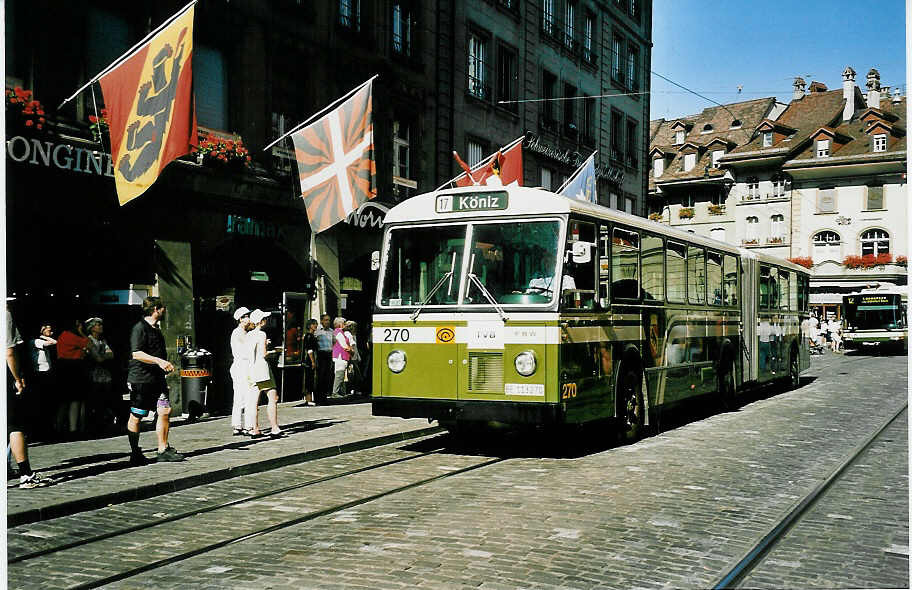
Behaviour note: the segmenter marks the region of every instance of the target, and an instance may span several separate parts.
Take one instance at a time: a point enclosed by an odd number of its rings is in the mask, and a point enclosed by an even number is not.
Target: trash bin
[[[181,356],[181,393],[184,406],[191,420],[197,419],[205,412],[207,401],[207,388],[211,379],[212,363],[212,354],[204,349],[187,349]]]

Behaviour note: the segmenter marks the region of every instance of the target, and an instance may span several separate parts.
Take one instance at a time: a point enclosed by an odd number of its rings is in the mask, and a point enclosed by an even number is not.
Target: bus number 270
[[[384,342],[405,342],[409,340],[410,335],[408,329],[402,328],[386,328],[384,331]]]
[[[575,398],[577,395],[577,383],[563,383],[562,386],[561,399],[566,399]]]

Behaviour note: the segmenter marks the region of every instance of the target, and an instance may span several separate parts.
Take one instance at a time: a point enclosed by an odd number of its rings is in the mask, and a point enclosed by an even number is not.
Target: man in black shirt
[[[165,313],[165,305],[159,297],[146,297],[142,304],[143,319],[133,326],[130,336],[131,358],[128,365],[128,383],[131,393],[131,413],[127,424],[128,438],[131,448],[131,456],[130,461],[132,465],[142,465],[148,462],[139,447],[140,421],[153,410],[157,412],[156,430],[158,446],[158,462],[183,461],[184,457],[168,444],[169,420],[171,409],[165,375],[174,370],[174,366],[168,361],[164,338],[158,325]]]

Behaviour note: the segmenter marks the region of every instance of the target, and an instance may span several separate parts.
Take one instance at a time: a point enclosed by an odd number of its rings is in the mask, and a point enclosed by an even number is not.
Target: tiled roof
[[[674,144],[675,130],[671,126],[680,121],[692,125],[685,137],[685,143],[689,142],[704,147],[716,139],[735,145],[739,145],[748,140],[757,124],[766,117],[775,104],[775,98],[769,97],[722,106],[710,107],[698,115],[692,115],[671,120],[658,119],[650,122],[651,149],[658,147],[665,152],[674,152],[674,157],[666,163],[665,173],[659,178],[659,182],[699,179],[706,177],[721,177],[725,172],[710,167],[712,162],[712,148],[706,149],[700,156],[693,169],[687,172],[683,172],[683,156],[679,154],[681,146]],[[655,179],[650,171],[649,176],[649,191],[655,191]],[[733,118],[741,122],[740,128],[731,129]],[[706,125],[710,125],[712,130],[704,134],[703,130]]]
[[[830,157],[837,157],[858,156],[872,154],[872,148],[873,134],[867,133],[869,125],[856,117],[847,122],[840,122],[831,128],[838,133],[848,137],[849,141],[831,151]],[[897,135],[904,135],[906,127],[906,98],[904,97],[894,105],[890,99],[882,99],[880,107],[882,111],[891,113],[897,118],[891,125]],[[905,137],[890,136],[888,140],[886,154],[906,151]],[[813,144],[808,144],[805,148],[792,156],[791,160],[808,160],[817,158]],[[811,132],[818,130],[814,128]]]
[[[740,145],[731,153],[759,152],[759,153],[779,151],[783,148],[790,152],[799,149],[805,143],[809,135],[822,127],[837,123],[841,119],[844,103],[841,89],[832,91],[808,93],[798,100],[793,100],[776,121],[780,125],[789,127],[796,130],[793,136],[774,142],[772,146],[763,147],[760,135]]]

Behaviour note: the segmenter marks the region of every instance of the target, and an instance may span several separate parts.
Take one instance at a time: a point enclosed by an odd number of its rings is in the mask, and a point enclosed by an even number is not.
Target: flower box
[[[742,245],[757,245],[759,244],[759,240],[755,238],[753,239],[743,239],[742,241]]]
[[[897,266],[903,267],[907,267],[907,257],[902,255],[898,256],[897,256],[894,262]]]
[[[195,152],[200,163],[205,166],[214,167],[226,167],[238,169],[244,169],[249,165],[251,158],[240,137],[235,135],[235,139],[226,139],[210,134],[201,134],[201,140]]]
[[[885,265],[893,262],[892,254],[886,253],[876,255],[870,254],[861,256],[851,255],[845,257],[843,264],[847,269],[867,269]]]
[[[710,204],[708,207],[708,213],[711,215],[723,215],[725,212],[725,205],[718,205]]]
[[[663,217],[661,213],[652,213],[650,214],[649,214],[648,218],[653,221],[662,221]]]
[[[787,260],[793,263],[804,267],[809,269],[813,267],[813,261],[811,257],[792,257]]]
[[[46,131],[46,123],[45,112],[40,102],[32,99],[33,95],[31,90],[25,90],[20,87],[6,89],[7,134],[10,135],[14,132],[36,132],[40,133]]]
[[[694,217],[694,208],[690,207],[684,207],[679,210],[678,215],[679,219],[690,219]]]
[[[781,244],[785,241],[782,237],[769,237],[771,238],[767,238],[767,243],[770,244]]]

